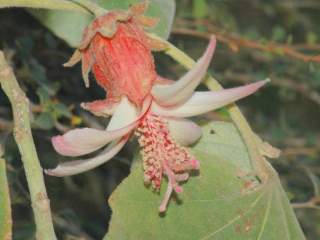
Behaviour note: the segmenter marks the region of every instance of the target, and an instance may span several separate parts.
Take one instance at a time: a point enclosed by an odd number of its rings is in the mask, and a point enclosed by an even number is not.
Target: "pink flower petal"
[[[92,169],[106,162],[115,156],[122,148],[125,144],[128,139],[129,136],[127,136],[118,141],[113,142],[116,144],[111,144],[99,155],[95,157],[89,159],[81,160],[77,160],[60,164],[55,168],[53,169],[47,169],[46,168],[45,173],[52,176],[62,177],[63,176],[68,176],[78,174]]]
[[[79,156],[87,154],[97,150],[110,142],[127,134],[135,128],[139,124],[139,120],[143,117],[150,107],[151,101],[149,98],[145,103],[141,112],[139,116],[134,115],[131,109],[127,109],[127,113],[131,113],[133,114],[127,114],[123,113],[124,109],[121,107],[126,104],[119,103],[119,107],[121,106],[120,110],[115,112],[106,131],[89,128],[76,129],[72,130],[61,136],[56,136],[52,138],[52,143],[55,149],[59,154],[67,156]],[[112,125],[113,129],[109,126]],[[118,114],[119,112],[124,114]]]
[[[112,101],[111,102],[109,98],[106,99],[93,101],[94,102],[89,102],[81,103],[81,107],[86,110],[91,112],[92,113],[97,116],[108,117],[112,115],[116,110],[120,102]]]
[[[195,123],[192,121],[185,119],[167,118],[169,119],[167,119],[171,136],[180,144],[183,146],[187,146],[192,144],[196,142],[201,136],[202,135],[202,131],[200,127]]]
[[[171,108],[165,108],[153,102],[151,111],[155,114],[166,117],[189,117],[199,115],[222,107],[234,102],[251,94],[257,91],[261,87],[265,84],[270,81],[268,78],[267,80],[261,81],[255,83],[249,84],[245,86],[232,88],[219,91],[195,92],[191,98],[185,103],[177,107]]]
[[[56,136],[52,138],[52,143],[56,151],[60,154],[66,156],[79,156],[87,154],[99,149],[100,148],[114,140],[121,137],[126,134],[134,128],[136,124],[132,124],[128,126],[118,130],[112,131],[99,130],[91,128],[74,129],[61,136]]]
[[[182,102],[187,100],[192,94],[195,89],[200,83],[204,76],[205,76],[214,52],[216,45],[216,41],[215,37],[212,37],[208,46],[204,54],[197,62],[189,72],[173,84],[168,86],[169,85],[155,85],[152,89],[152,94],[158,104],[162,106],[171,106]]]

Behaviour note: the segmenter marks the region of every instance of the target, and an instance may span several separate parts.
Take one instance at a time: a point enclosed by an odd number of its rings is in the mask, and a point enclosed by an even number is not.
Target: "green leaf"
[[[194,17],[199,19],[200,18],[205,18],[208,14],[209,7],[206,0],[193,0],[193,15]]]
[[[239,173],[251,171],[247,150],[240,137],[236,128],[231,123],[215,122],[203,126],[203,138],[191,149],[201,163],[200,175],[191,177],[184,186],[184,192],[179,195],[179,201],[171,201],[165,216],[159,216],[157,210],[166,187],[164,182],[159,195],[144,187],[142,168],[141,164],[134,165],[130,174],[113,193],[109,201],[113,212],[108,234],[104,239],[113,240],[144,239],[189,240],[200,239],[204,240],[255,239],[277,240],[282,239],[298,240],[305,239],[277,175],[273,170],[268,182],[256,190],[249,193],[244,193],[246,179],[238,177]]]
[[[60,38],[67,42],[70,46],[75,47],[79,45],[82,35],[84,29],[91,21],[93,17],[85,13],[77,12],[64,11],[50,10],[29,10],[29,12],[41,22],[45,26]],[[174,16],[175,10],[175,4],[174,0],[151,0],[151,3],[146,15],[160,18],[160,22],[154,29],[150,30],[155,33],[164,38],[168,37],[170,32]],[[128,9],[129,5],[133,3],[142,2],[139,0],[99,0],[98,3],[103,7],[109,10],[114,9]]]
[[[50,95],[48,93],[45,88],[41,87],[39,87],[36,92],[39,98],[41,106],[42,105],[47,104],[50,100]]]
[[[55,122],[53,117],[50,113],[46,112],[43,112],[35,118],[34,123],[39,128],[47,130],[53,128]]]
[[[11,234],[12,225],[11,212],[10,201],[8,185],[6,173],[5,161],[1,156],[2,154],[0,153],[0,239],[11,239],[12,233]]]
[[[57,117],[63,116],[69,118],[73,117],[72,116],[72,115],[70,111],[67,106],[62,103],[57,103],[52,106],[56,115],[57,115]]]
[[[146,15],[149,16],[160,18],[160,22],[151,32],[155,33],[163,38],[167,39],[170,33],[175,13],[175,0],[150,0],[150,5]],[[122,1],[116,0],[98,0],[98,3],[106,9],[128,9],[130,5],[136,3],[140,3],[142,0],[120,0]]]
[[[62,39],[72,47],[78,47],[81,39],[82,33],[85,27],[90,23],[93,18],[92,16],[84,13],[78,12],[63,11],[49,10],[29,10],[30,13],[46,27],[54,33],[58,37]]]

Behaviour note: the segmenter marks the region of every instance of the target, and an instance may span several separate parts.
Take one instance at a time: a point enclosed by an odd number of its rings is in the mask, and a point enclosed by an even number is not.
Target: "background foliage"
[[[258,1],[182,0],[177,2],[177,12],[170,40],[195,58],[199,56],[207,43],[208,32],[214,33],[220,41],[211,71],[225,87],[238,85],[266,77],[271,77],[272,83],[257,94],[241,102],[241,107],[256,132],[271,143],[283,150],[281,158],[274,160],[273,164],[279,172],[287,193],[292,201],[306,204],[296,204],[296,213],[309,240],[320,238],[319,213],[311,203],[318,201],[318,177],[320,173],[319,163],[320,75],[319,60],[315,56],[320,53],[319,36],[319,17],[320,3],[312,0],[300,1]],[[84,88],[81,78],[79,66],[66,70],[62,66],[73,50],[64,42],[55,37],[24,10],[13,9],[0,11],[0,45],[11,58],[18,79],[32,102],[34,136],[42,164],[46,168],[54,166],[63,159],[54,152],[49,141],[51,136],[75,126],[82,125],[102,127],[104,122],[81,110],[78,103],[104,97],[102,90],[96,85],[88,90]],[[111,162],[95,170],[78,176],[60,179],[50,177],[46,179],[59,239],[69,239],[73,236],[89,239],[101,239],[110,218],[110,210],[107,206],[106,199],[122,179],[128,174],[134,141]],[[12,126],[8,101],[1,91],[0,98],[0,142],[5,145],[8,175],[10,186],[14,225],[15,239],[32,239],[34,228],[30,221],[31,215],[25,179],[18,152],[11,135]],[[156,54],[158,71],[165,75],[176,79],[183,72],[182,68],[161,54]],[[225,112],[221,111],[216,114],[210,114],[206,118],[222,120],[226,119]],[[302,55],[293,54],[297,51],[302,52]]]

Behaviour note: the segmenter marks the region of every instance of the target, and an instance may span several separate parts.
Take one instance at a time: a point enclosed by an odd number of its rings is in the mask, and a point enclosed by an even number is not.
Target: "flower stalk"
[[[36,239],[47,240],[55,240],[56,238],[52,222],[49,199],[48,199],[43,175],[32,136],[29,115],[29,104],[28,100],[18,83],[11,68],[5,59],[4,55],[0,50],[0,83],[3,90],[9,99],[12,107],[14,120],[14,137],[19,149],[24,167],[31,198],[31,202],[36,226]]]

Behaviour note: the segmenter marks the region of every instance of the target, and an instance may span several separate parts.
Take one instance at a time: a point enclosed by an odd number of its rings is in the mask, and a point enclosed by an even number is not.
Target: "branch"
[[[314,175],[312,171],[308,167],[304,166],[302,166],[308,177],[312,183],[314,190],[314,196],[309,199],[308,201],[299,203],[293,203],[290,205],[294,208],[308,208],[320,210],[320,206],[319,185],[319,180],[316,175]]]
[[[268,42],[267,44],[263,44],[259,42],[247,39],[243,37],[233,34],[223,32],[213,26],[208,26],[210,33],[204,32],[200,32],[200,31],[187,28],[177,28],[173,29],[172,33],[185,35],[207,39],[210,39],[210,36],[214,34],[219,41],[228,45],[231,50],[238,52],[241,47],[258,50],[278,55],[283,55],[287,57],[293,58],[305,62],[311,62],[320,63],[320,55],[311,56],[313,55],[307,55],[303,53],[298,51],[292,47],[286,44],[280,44],[273,42]]]
[[[319,92],[314,90],[310,87],[303,83],[297,83],[288,78],[279,78],[275,76],[270,76],[271,80],[272,78],[271,84],[278,87],[282,88],[283,87],[287,89],[289,89],[298,93],[302,95],[302,96],[320,106],[320,94]],[[240,82],[246,84],[250,82],[252,78],[248,75],[244,73],[235,73],[231,71],[226,71],[224,74],[224,78],[227,80]]]
[[[312,198],[306,202],[298,203],[292,203],[291,206],[296,209],[303,208],[308,208],[313,209],[320,210],[319,202],[320,204],[320,198],[318,197],[314,197]]]
[[[0,50],[0,83],[3,90],[9,99],[12,107],[14,120],[14,137],[19,149],[24,167],[30,193],[36,226],[36,239],[47,240],[55,240],[56,238],[52,222],[50,208],[49,200],[47,196],[43,175],[32,136],[29,115],[29,102],[23,91],[20,88],[11,68],[6,61],[3,53]]]

